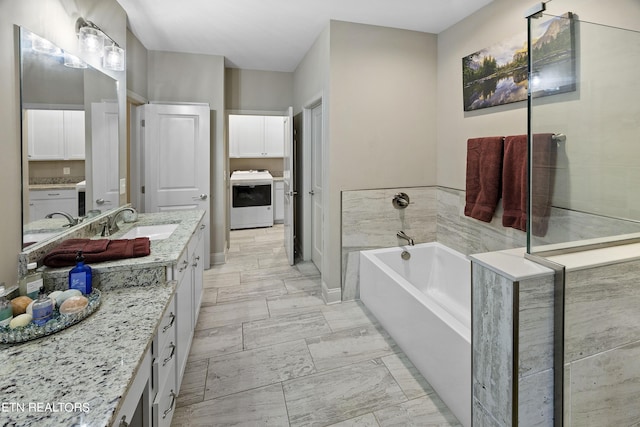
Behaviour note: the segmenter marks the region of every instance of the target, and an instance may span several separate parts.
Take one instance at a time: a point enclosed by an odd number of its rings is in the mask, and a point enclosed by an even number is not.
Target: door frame
[[[309,193],[312,189],[312,172],[313,168],[312,161],[311,132],[312,110],[319,105],[322,105],[322,131],[323,159],[321,160],[322,170],[323,192],[325,187],[327,179],[326,144],[326,107],[324,101],[323,93],[321,92],[310,99],[303,107],[303,184],[301,189],[303,198],[303,238],[302,259],[305,261],[310,261],[312,257],[312,236],[313,232],[312,227],[312,199]],[[326,195],[323,194],[322,204],[323,206],[323,212],[326,216]],[[323,249],[322,266],[319,267],[321,275],[324,268],[325,260],[323,244]],[[325,236],[325,228],[323,223],[322,235]]]

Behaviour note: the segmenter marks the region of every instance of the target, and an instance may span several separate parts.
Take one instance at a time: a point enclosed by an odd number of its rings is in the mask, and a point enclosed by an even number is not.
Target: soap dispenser
[[[84,264],[84,257],[82,251],[78,251],[76,258],[76,266],[69,272],[69,289],[77,289],[85,295],[91,294],[92,290],[92,270],[90,266]]]

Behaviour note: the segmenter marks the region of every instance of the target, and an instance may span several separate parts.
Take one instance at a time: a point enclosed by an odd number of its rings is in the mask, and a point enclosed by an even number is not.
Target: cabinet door
[[[29,160],[64,160],[64,155],[63,110],[30,110],[27,112],[28,152]]]
[[[270,157],[284,157],[284,138],[285,134],[284,129],[285,124],[283,116],[265,116],[265,141],[264,146],[265,156]]]
[[[188,250],[185,250],[179,261],[174,277],[177,281],[176,296],[176,353],[176,393],[179,388],[186,364],[191,342],[193,331],[192,325],[193,321],[192,306],[192,277],[189,265]]]
[[[229,115],[229,125],[230,157],[263,157],[265,152],[264,147],[264,116],[242,115]]]
[[[284,222],[284,182],[280,181],[274,181],[274,222]]]
[[[71,160],[85,160],[85,116],[84,111],[63,111],[64,133],[65,158]]]
[[[204,242],[203,235],[205,231],[205,227],[202,223],[196,231],[192,240],[189,244],[189,252],[191,255],[192,281],[192,294],[193,298],[192,303],[192,307],[193,319],[192,326],[194,330],[197,322],[198,317],[203,294],[203,283],[204,261]]]
[[[78,215],[77,194],[75,190],[29,190],[29,217],[31,222],[39,219],[43,219],[49,213],[61,211],[66,212],[74,216]]]

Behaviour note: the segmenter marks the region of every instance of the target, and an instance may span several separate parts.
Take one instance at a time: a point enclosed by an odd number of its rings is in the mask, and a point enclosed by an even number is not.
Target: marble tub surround
[[[472,263],[472,414],[474,425],[510,426],[515,425],[551,425],[553,418],[553,398],[554,394],[553,371],[553,349],[554,271],[524,259],[524,249],[474,255],[470,256]]]
[[[103,426],[112,425],[120,403],[137,371],[138,366],[150,345],[160,320],[175,290],[175,283],[169,282],[151,288],[143,286],[113,289],[103,294],[100,308],[85,320],[63,331],[44,338],[16,345],[0,345],[0,388],[3,402],[25,406],[23,412],[18,405],[11,411],[3,411],[2,422],[6,425],[32,426],[36,427],[80,425]],[[58,411],[28,409],[30,405],[58,405]],[[80,404],[80,410],[64,410],[65,406],[71,408],[68,404]]]
[[[407,242],[400,242],[396,235],[401,229],[417,243],[436,241],[437,187],[413,187],[411,188],[401,188],[343,191],[342,196],[342,276],[343,284],[342,301],[359,298],[359,251],[396,246]],[[395,209],[392,204],[393,196],[399,192],[403,192],[410,196],[410,205],[404,209]]]
[[[577,426],[584,425],[637,425],[640,421],[640,406],[637,401],[640,394],[640,298],[640,289],[637,276],[640,266],[638,259],[604,266],[572,268],[568,266],[565,276],[565,347],[564,351],[565,389],[564,409],[565,425]]]
[[[120,230],[109,237],[111,239],[117,239],[121,237],[134,227],[151,225],[168,224],[179,224],[175,231],[166,239],[151,241],[151,254],[145,257],[131,258],[90,264],[94,277],[94,285],[104,290],[120,286],[129,286],[133,283],[140,285],[149,285],[163,283],[166,279],[165,268],[176,264],[186,245],[204,215],[204,210],[190,210],[139,214],[137,222],[120,224]],[[57,268],[42,267],[46,288],[51,289],[66,289],[69,270],[73,267]],[[92,238],[104,238],[95,233]]]

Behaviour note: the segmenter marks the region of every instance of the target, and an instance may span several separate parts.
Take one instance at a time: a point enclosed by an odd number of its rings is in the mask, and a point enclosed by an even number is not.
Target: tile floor
[[[232,231],[228,263],[205,271],[205,294],[174,417],[171,426],[422,426],[459,426],[456,419],[376,320],[358,300],[327,306],[322,301],[319,273],[312,263],[304,262],[289,267],[284,251],[282,225],[269,228]]]

